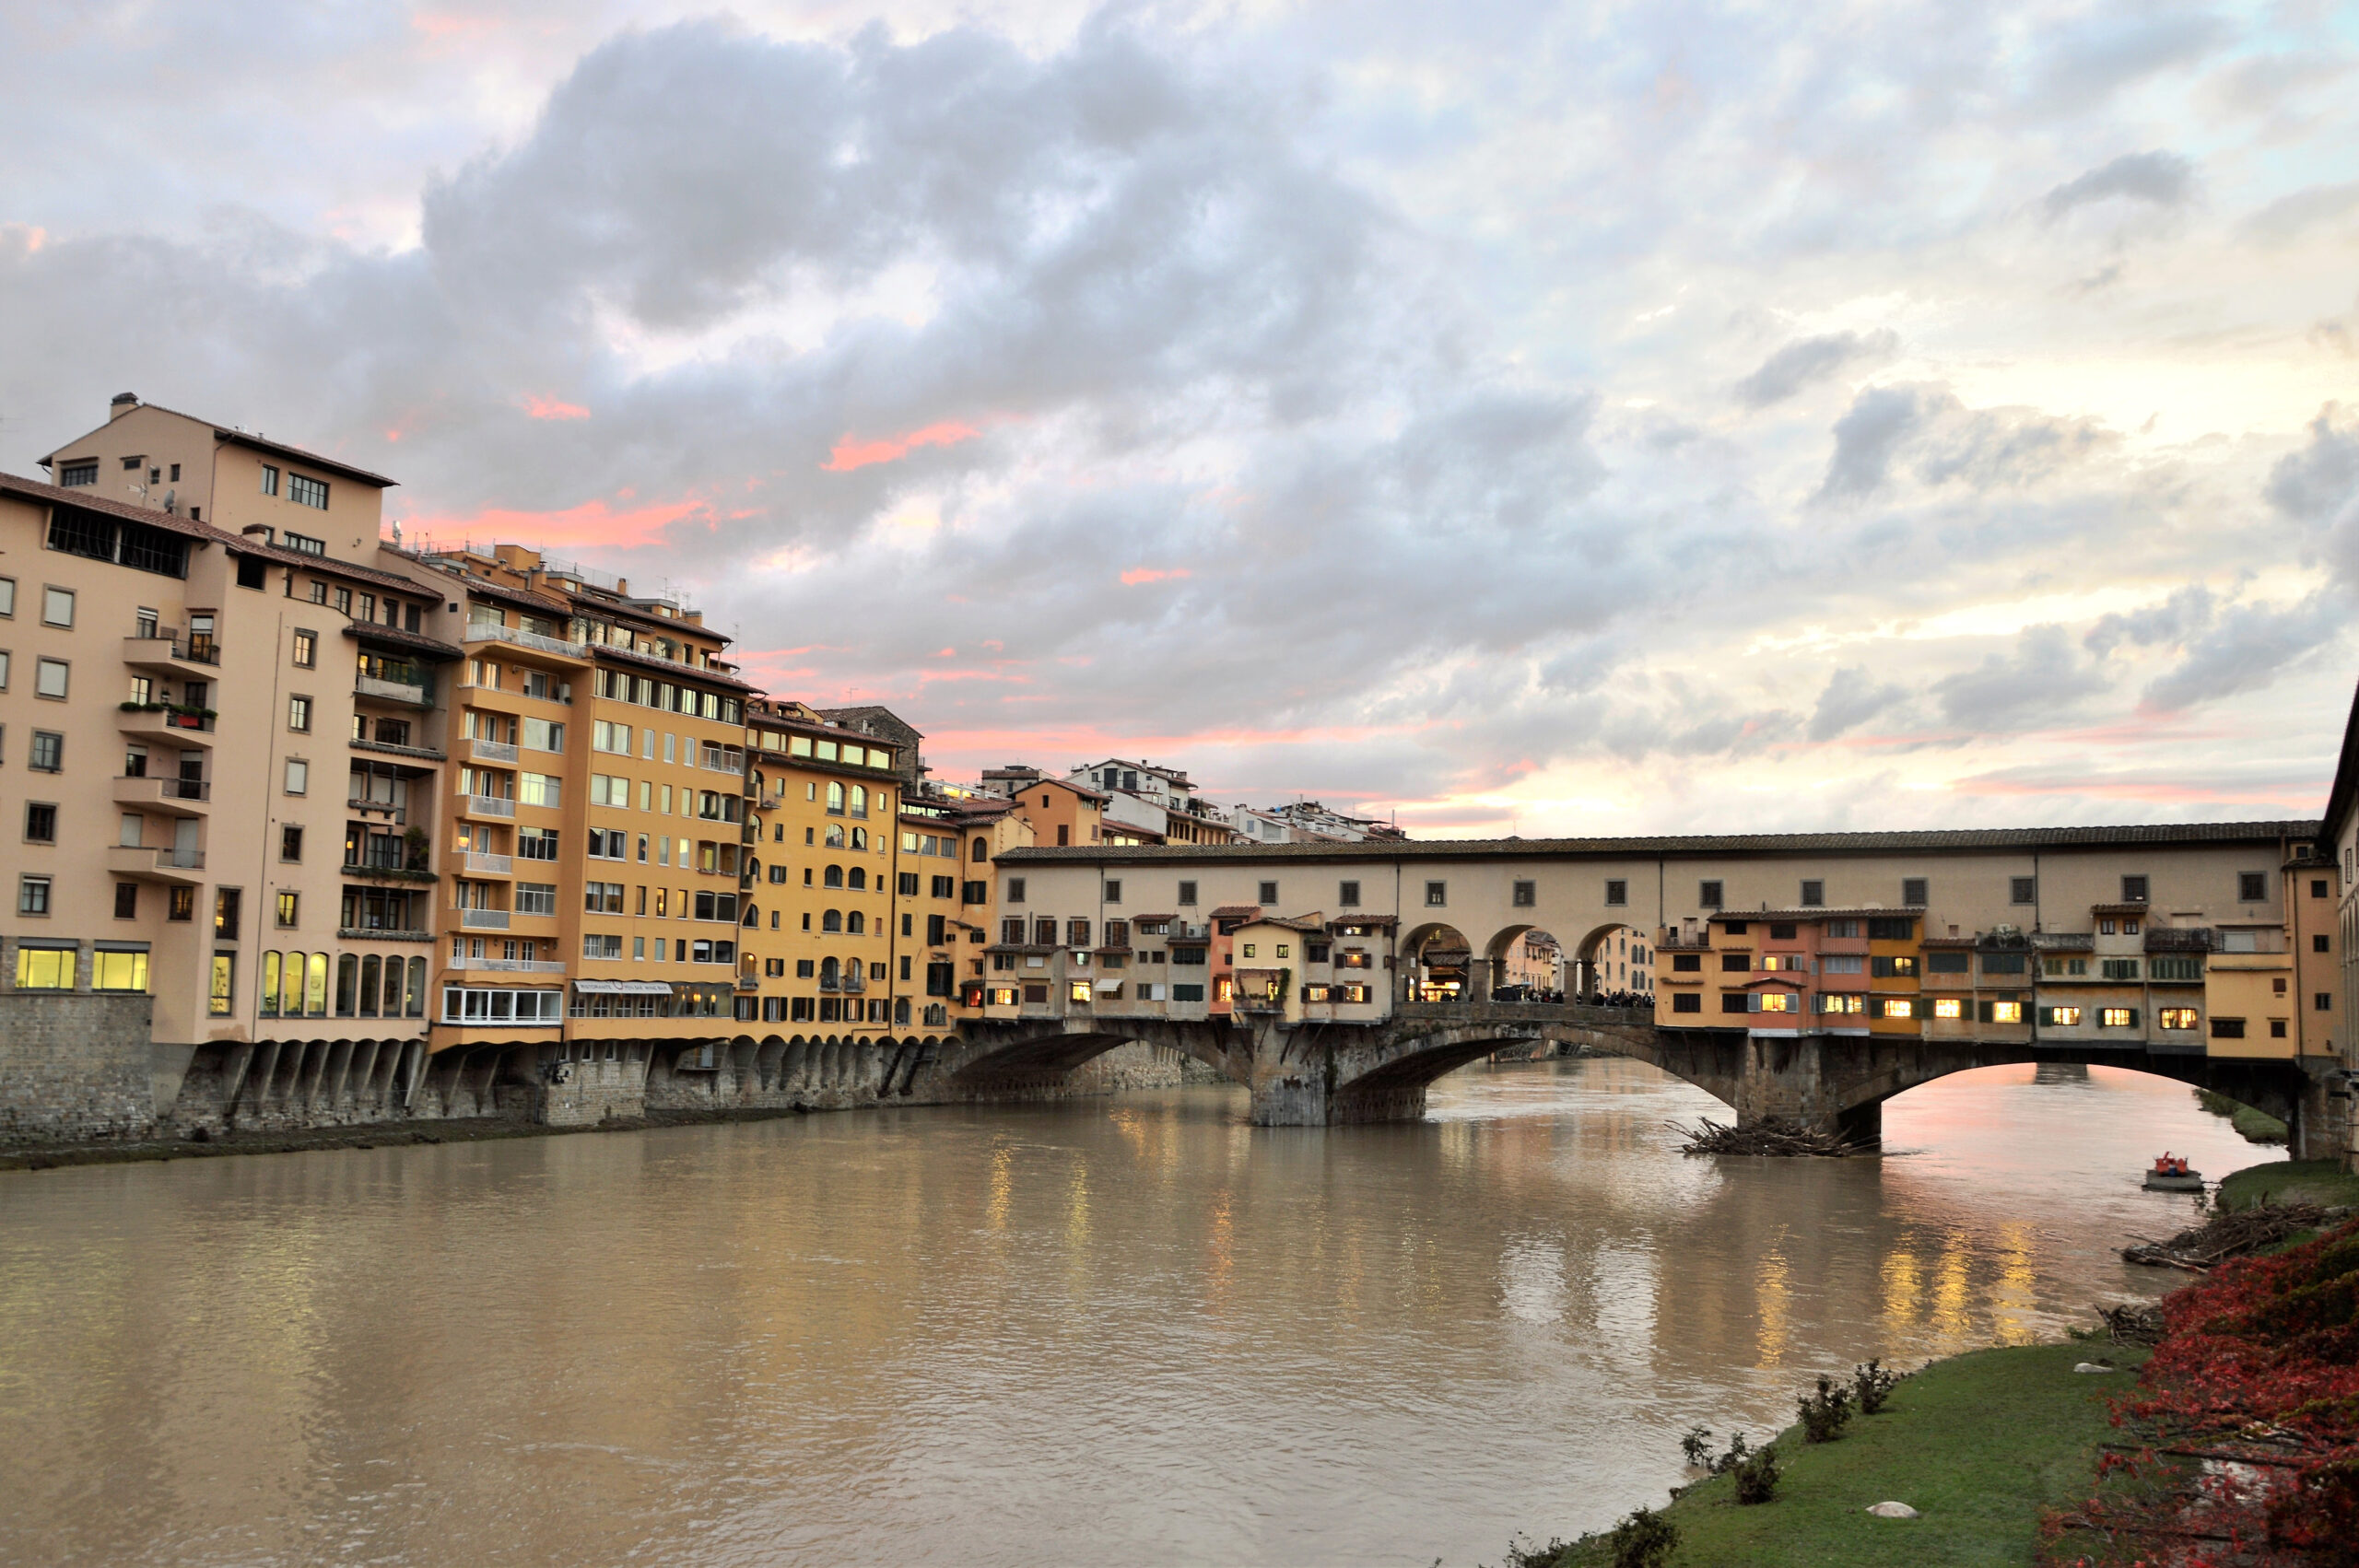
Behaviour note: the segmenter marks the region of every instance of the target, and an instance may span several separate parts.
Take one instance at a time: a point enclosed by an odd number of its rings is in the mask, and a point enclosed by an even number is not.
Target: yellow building
[[[1007,799],[992,796],[905,795],[901,803],[896,897],[895,1023],[936,1028],[983,1013],[988,974],[986,948],[996,939],[998,913],[993,860],[1003,851],[1034,844],[1034,830]]]
[[[897,747],[875,736],[825,720],[805,704],[767,699],[750,704],[744,734],[748,752],[749,857],[746,976],[753,990],[739,1000],[741,1020],[772,1024],[858,1024],[890,1026],[893,1002],[893,882],[899,781],[896,775]]]

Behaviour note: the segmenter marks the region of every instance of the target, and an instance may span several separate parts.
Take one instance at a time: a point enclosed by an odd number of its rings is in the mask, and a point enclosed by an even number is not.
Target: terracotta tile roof
[[[1258,906],[1224,906],[1214,908],[1210,913],[1209,919],[1220,919],[1247,917],[1259,918],[1262,912],[1262,907]]]
[[[465,658],[464,649],[431,638],[379,624],[352,621],[344,629],[344,636],[388,643],[447,661]]]
[[[157,404],[142,402],[135,406],[170,415],[201,425],[211,426],[217,439],[273,453],[301,463],[350,476],[383,488],[395,487],[399,482],[341,461],[283,443],[270,440],[256,433],[247,432]],[[41,460],[45,464],[53,462],[69,448],[60,448]]]
[[[758,688],[738,678],[707,668],[685,664],[606,645],[593,643],[585,646],[596,661],[622,663],[663,673],[675,682],[696,682],[746,693],[758,692]],[[765,722],[782,723],[787,721],[767,717]],[[829,730],[830,736],[841,736],[845,731]]]

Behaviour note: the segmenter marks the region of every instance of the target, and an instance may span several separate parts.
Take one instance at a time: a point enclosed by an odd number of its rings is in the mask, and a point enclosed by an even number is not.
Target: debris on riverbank
[[[1759,1155],[1779,1157],[1810,1156],[1837,1158],[1872,1152],[1868,1146],[1848,1141],[1836,1135],[1786,1122],[1768,1121],[1744,1126],[1722,1125],[1706,1117],[1692,1129],[1674,1121],[1665,1124],[1684,1140],[1682,1153],[1688,1155],[1713,1154]]]
[[[2150,1304],[2126,1304],[2109,1307],[2093,1308],[2103,1324],[2108,1339],[2114,1343],[2150,1347],[2158,1342],[2165,1329],[2164,1318],[2159,1307]]]
[[[2141,1237],[2137,1244],[2119,1249],[2124,1261],[2153,1267],[2172,1267],[2197,1272],[2208,1271],[2228,1259],[2251,1254],[2332,1223],[2338,1213],[2314,1203],[2297,1201],[2215,1213],[2200,1225],[2181,1232],[2163,1242]]]

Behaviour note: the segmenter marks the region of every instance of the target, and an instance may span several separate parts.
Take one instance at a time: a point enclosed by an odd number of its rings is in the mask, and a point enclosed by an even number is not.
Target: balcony
[[[744,754],[741,748],[707,746],[700,753],[698,766],[704,769],[741,777],[744,772]]]
[[[564,975],[569,965],[561,961],[458,956],[448,959],[445,965],[450,969],[477,972],[546,975]]]
[[[209,674],[217,671],[219,649],[210,634],[185,638],[178,628],[158,628],[154,636],[137,636],[123,639],[123,661],[134,667],[174,673]]]
[[[354,690],[356,696],[402,703],[421,708],[432,708],[433,700],[428,689],[422,685],[360,674],[356,674]]]
[[[546,636],[497,623],[473,622],[465,627],[461,639],[464,643],[502,642],[562,658],[582,660],[589,657],[585,644]]]
[[[469,738],[470,754],[473,760],[512,765],[518,761],[518,748],[515,744],[479,738]]]
[[[462,927],[468,929],[506,930],[510,927],[511,912],[503,909],[466,908],[460,911]]]
[[[121,777],[113,780],[112,800],[120,806],[145,810],[170,815],[198,817],[208,814],[210,782],[170,777]]]
[[[437,763],[447,762],[447,755],[441,750],[431,747],[406,745],[377,741],[355,736],[348,739],[348,743],[353,749],[399,756]]]
[[[509,819],[513,819],[516,810],[515,802],[511,799],[477,795],[462,795],[460,799],[459,813],[464,815]]]
[[[200,710],[177,709],[158,706],[140,708],[126,707],[121,710],[117,727],[126,735],[179,747],[208,747],[213,744],[214,717]]]
[[[180,885],[196,885],[204,882],[205,854],[204,850],[119,845],[107,849],[108,870],[111,875]]]
[[[433,932],[423,930],[380,927],[339,928],[337,934],[340,940],[351,941],[398,942],[427,944],[434,940]]]
[[[454,848],[452,852],[460,870],[471,874],[487,874],[506,876],[512,874],[512,857],[503,854],[494,854],[464,849]]]

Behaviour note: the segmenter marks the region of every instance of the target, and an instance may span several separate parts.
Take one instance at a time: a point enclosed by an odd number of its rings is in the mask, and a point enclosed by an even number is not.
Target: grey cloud
[[[1888,329],[1864,334],[1850,332],[1804,338],[1787,344],[1770,355],[1761,366],[1736,384],[1735,399],[1746,407],[1759,409],[1790,398],[1808,385],[1831,377],[1849,364],[1888,357],[1898,346],[1898,335]]]
[[[2359,210],[2359,180],[2337,183],[2312,185],[2274,200],[2252,215],[2244,226],[2248,233],[2267,243],[2285,243],[2314,228],[2344,218]]]
[[[2041,202],[2046,217],[2051,223],[2078,207],[2115,198],[2142,202],[2164,208],[2178,207],[2191,198],[2194,187],[2193,169],[2184,158],[2165,150],[2124,155],[2049,191]]]
[[[1835,427],[1836,447],[1818,495],[1823,499],[1864,497],[1882,487],[1895,451],[1913,433],[1924,415],[1919,390],[1906,386],[1872,388],[1861,392]]]
[[[2199,584],[2177,591],[2160,603],[2126,613],[2108,613],[2083,638],[2083,646],[2101,658],[2125,644],[2142,648],[2182,644],[2212,624],[2216,610],[2210,591]]]
[[[1988,654],[1978,666],[1935,682],[1931,691],[1950,722],[1978,732],[2043,727],[2068,714],[2079,700],[2105,688],[2103,674],[2076,657],[2065,627],[2051,624],[2029,627],[2019,633],[2010,652]]]
[[[2330,404],[2312,420],[2305,448],[2280,458],[2271,467],[2264,493],[2271,507],[2304,527],[2322,548],[2339,582],[2348,588],[2359,588],[2359,424],[2348,422],[2338,405]]]
[[[1907,696],[1906,689],[1896,685],[1877,682],[1865,666],[1849,666],[1834,671],[1819,698],[1807,728],[1808,738],[1815,743],[1832,740],[1882,713]]]
[[[2283,609],[2269,603],[2233,606],[2220,614],[2215,625],[2189,642],[2183,661],[2143,688],[2141,710],[2168,714],[2219,698],[2261,689],[2340,639],[2346,612],[2321,592]]]
[[[2095,6],[2079,13],[2072,21],[2043,37],[2035,35],[2028,52],[2037,66],[2030,96],[2041,108],[2085,112],[2114,91],[2158,73],[2200,60],[2230,37],[2230,28],[2221,18],[2196,6],[2130,0],[2127,3]]]

